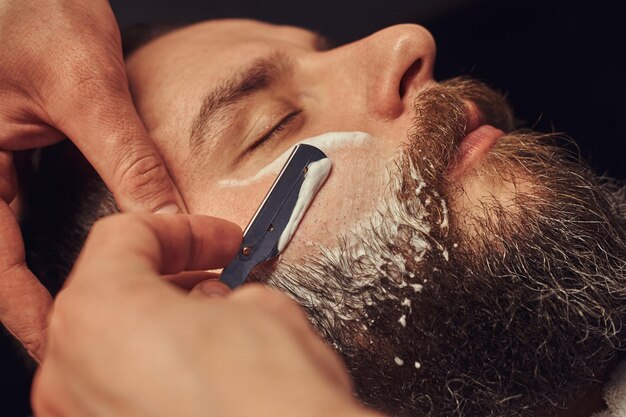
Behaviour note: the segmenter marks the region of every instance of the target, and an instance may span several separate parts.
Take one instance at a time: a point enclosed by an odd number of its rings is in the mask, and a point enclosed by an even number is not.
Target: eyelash
[[[292,123],[304,110],[300,109],[291,112],[280,121],[277,125],[273,127],[271,131],[264,135],[263,137],[256,141],[249,147],[248,152],[252,152],[254,150],[276,138],[279,134],[282,131]]]

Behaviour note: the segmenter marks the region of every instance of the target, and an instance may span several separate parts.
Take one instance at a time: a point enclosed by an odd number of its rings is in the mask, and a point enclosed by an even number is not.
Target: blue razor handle
[[[307,167],[312,163],[327,158],[325,154],[316,147],[304,144],[300,144],[295,147],[263,201],[244,232],[243,242],[235,258],[222,272],[220,280],[232,289],[241,286],[255,266],[278,255],[278,244],[280,237],[288,223],[299,196],[300,190],[304,181]]]

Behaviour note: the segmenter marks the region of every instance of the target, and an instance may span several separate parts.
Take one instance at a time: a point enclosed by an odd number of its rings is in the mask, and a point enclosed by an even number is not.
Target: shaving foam
[[[374,139],[371,135],[365,132],[353,131],[355,132],[329,132],[300,141],[294,145],[303,144],[307,144],[318,148],[327,153],[331,150],[358,146]],[[246,186],[259,181],[271,174],[276,175],[280,172],[280,170],[286,162],[293,148],[291,147],[275,160],[250,177],[242,179],[225,179],[218,182],[219,185],[225,187],[231,187]]]
[[[295,205],[289,220],[279,239],[277,248],[281,254],[289,242],[291,240],[305,213],[330,173],[332,164],[328,158],[324,158],[312,163],[308,165],[304,180],[298,194],[298,198]]]

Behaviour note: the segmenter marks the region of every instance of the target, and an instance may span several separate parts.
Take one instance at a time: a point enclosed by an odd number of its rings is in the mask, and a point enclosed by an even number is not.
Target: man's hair
[[[142,24],[133,25],[123,30],[122,37],[122,44],[124,57],[128,57],[134,52],[143,46],[160,37],[173,31],[186,26],[188,23],[182,23],[177,23]]]
[[[57,293],[72,268],[75,261],[94,222],[100,218],[118,211],[113,196],[101,179],[89,165],[71,142],[65,141],[38,151],[34,156],[34,172],[25,189],[23,197],[24,208],[20,222],[26,249],[26,259],[28,266],[53,295]]]

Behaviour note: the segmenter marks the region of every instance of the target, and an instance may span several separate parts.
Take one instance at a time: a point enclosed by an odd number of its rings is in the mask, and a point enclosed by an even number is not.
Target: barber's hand
[[[174,211],[176,207],[183,207],[178,193],[134,108],[129,91],[122,54],[119,30],[107,0],[0,0],[0,11],[0,135],[0,320],[25,346],[34,357],[41,357],[45,318],[51,302],[51,297],[25,266],[21,238],[13,215],[7,206],[16,192],[12,176],[13,169],[9,161],[11,151],[35,148],[51,144],[67,137],[72,140],[104,179],[122,209],[137,211]]]
[[[161,278],[163,274],[175,274],[181,271],[222,267],[233,257],[241,241],[241,231],[234,225],[214,218],[181,215],[171,216],[122,215],[103,220],[95,226],[65,288],[57,298],[50,320],[48,350],[34,382],[33,404],[37,417],[80,415],[130,417],[152,416],[223,417],[364,416],[368,414],[354,399],[347,373],[337,355],[315,335],[301,309],[284,295],[252,284],[224,295],[224,287],[215,282],[213,293],[222,295],[209,298],[193,291],[190,296]]]

